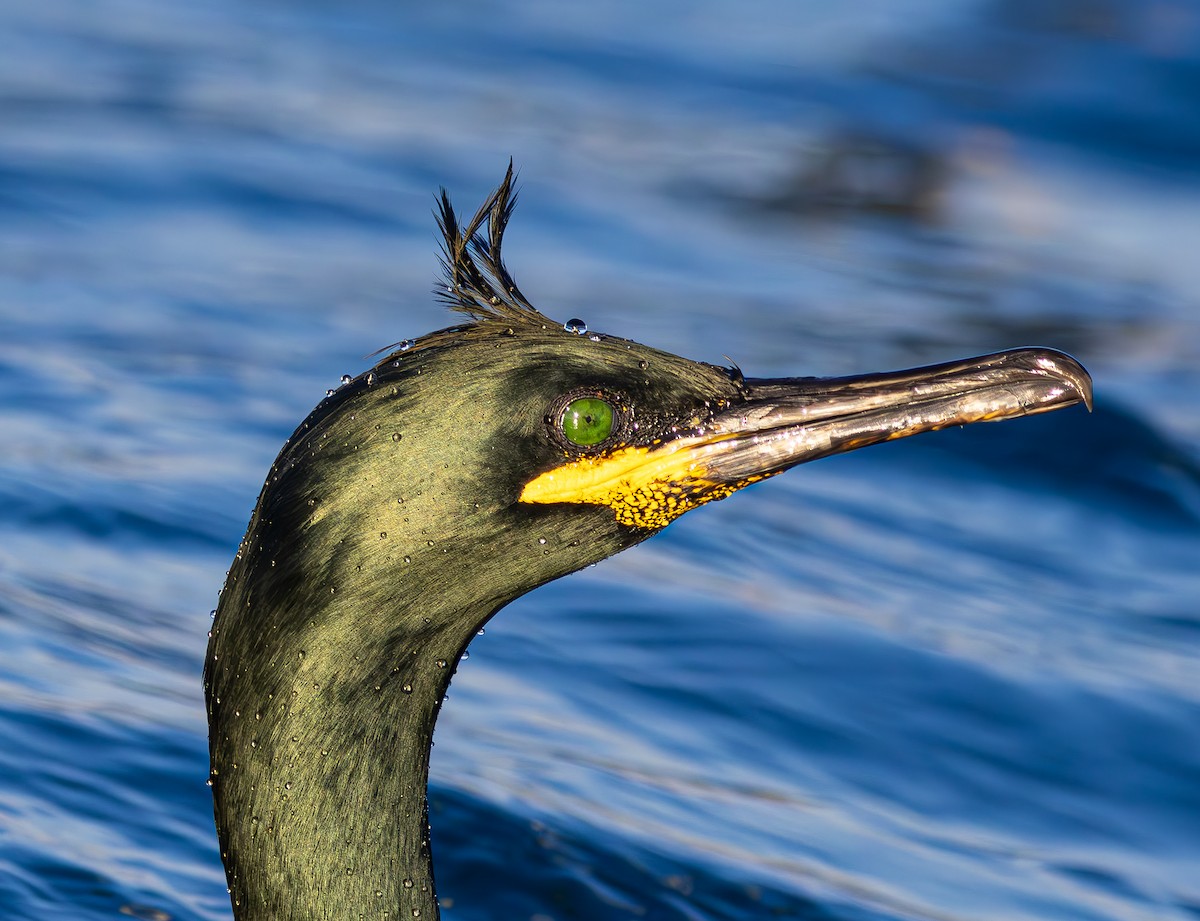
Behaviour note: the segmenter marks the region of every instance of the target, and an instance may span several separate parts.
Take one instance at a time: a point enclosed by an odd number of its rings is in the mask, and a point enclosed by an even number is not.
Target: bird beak
[[[703,444],[693,446],[709,480],[729,484],[761,479],[800,463],[907,436],[948,427],[1042,413],[1081,403],[1092,409],[1092,383],[1089,373],[1069,355],[1049,349],[1025,348],[904,371],[835,378],[800,378],[745,381],[748,400],[709,421]]]
[[[994,421],[1051,411],[1081,402],[1092,408],[1092,383],[1087,371],[1069,355],[1049,349],[1027,348],[904,371],[835,378],[747,379],[744,383],[744,399],[720,411],[694,429],[650,446],[621,446],[600,455],[577,459],[545,472],[526,484],[520,497],[522,503],[585,503],[610,506],[619,522],[643,529],[659,529],[684,512],[804,462],[923,432],[984,421]]]

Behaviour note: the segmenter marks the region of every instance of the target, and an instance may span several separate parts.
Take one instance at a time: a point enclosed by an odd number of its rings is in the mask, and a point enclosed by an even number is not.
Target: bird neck
[[[413,604],[387,613],[388,632],[362,630],[360,613],[343,612],[332,593],[322,610],[310,605],[304,612],[256,610],[264,593],[239,583],[236,564],[222,597],[208,663],[211,755],[216,821],[237,921],[366,917],[438,919],[430,849],[426,790],[432,736],[437,714],[462,649],[493,610],[422,613]]]
[[[237,921],[292,921],[351,917],[437,919],[428,837],[426,791],[432,731],[455,665],[471,638],[501,606],[541,584],[611,555],[649,534],[616,528],[607,508],[524,507],[511,480],[526,460],[505,454],[504,444],[475,437],[480,419],[489,416],[466,385],[488,377],[462,372],[496,351],[482,339],[473,360],[457,359],[435,374],[444,355],[434,346],[339,390],[310,415],[285,445],[270,472],[222,592],[204,666],[215,816]]]

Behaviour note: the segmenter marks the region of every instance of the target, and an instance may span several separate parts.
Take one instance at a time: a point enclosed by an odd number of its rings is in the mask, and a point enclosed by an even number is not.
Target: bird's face
[[[511,597],[640,542],[689,510],[810,459],[946,426],[1036,413],[1090,399],[1090,381],[1073,359],[1054,351],[1026,349],[909,371],[844,378],[744,379],[738,371],[692,361],[616,337],[575,335],[550,323],[515,329],[492,323],[434,333],[407,351],[390,356],[354,383],[324,432],[319,408],[303,441],[337,454],[323,466],[337,471],[324,515],[359,527],[358,540],[375,566],[385,564],[398,574],[437,559],[441,573],[491,568],[490,578],[462,579],[462,585]],[[458,594],[453,587],[441,586],[442,596]]]
[[[393,354],[353,384],[358,410],[348,405],[329,417],[333,425],[355,416],[357,437],[322,437],[354,447],[340,452],[337,467],[352,466],[357,472],[348,479],[376,511],[370,517],[372,528],[407,547],[400,560],[442,556],[443,572],[451,558],[499,570],[491,580],[471,580],[473,585],[495,585],[515,594],[604,558],[648,537],[688,509],[733,491],[732,484],[701,483],[694,465],[664,462],[668,454],[683,462],[685,456],[665,449],[685,435],[705,431],[715,418],[744,401],[744,386],[737,372],[685,359],[615,337],[576,335],[550,325],[513,330],[489,325],[433,334],[405,352]]]

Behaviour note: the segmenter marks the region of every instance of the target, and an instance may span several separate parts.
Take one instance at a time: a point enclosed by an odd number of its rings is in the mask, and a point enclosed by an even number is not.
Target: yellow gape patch
[[[707,479],[704,465],[694,449],[701,445],[684,442],[671,446],[621,448],[607,454],[577,459],[538,476],[524,487],[519,501],[527,503],[580,503],[605,505],[612,509],[618,522],[631,526],[659,530],[684,513],[707,502],[725,497],[754,480],[730,484]]]

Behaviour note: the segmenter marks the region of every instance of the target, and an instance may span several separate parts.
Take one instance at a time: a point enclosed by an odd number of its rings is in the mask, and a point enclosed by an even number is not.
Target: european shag
[[[1026,348],[906,371],[839,378],[748,379],[737,369],[698,363],[621,338],[551,321],[526,300],[501,261],[501,244],[514,204],[511,164],[506,178],[470,221],[461,226],[443,189],[439,207],[446,300],[465,322],[397,346],[371,369],[324,398],[288,440],[270,471],[220,597],[204,669],[215,815],[235,916],[241,921],[366,918],[437,919],[425,797],[432,731],[455,666],[470,640],[499,609],[522,594],[645,540],[683,513],[808,460],[943,427],[1043,412],[1091,400],[1091,378],[1077,362],[1059,351]]]

